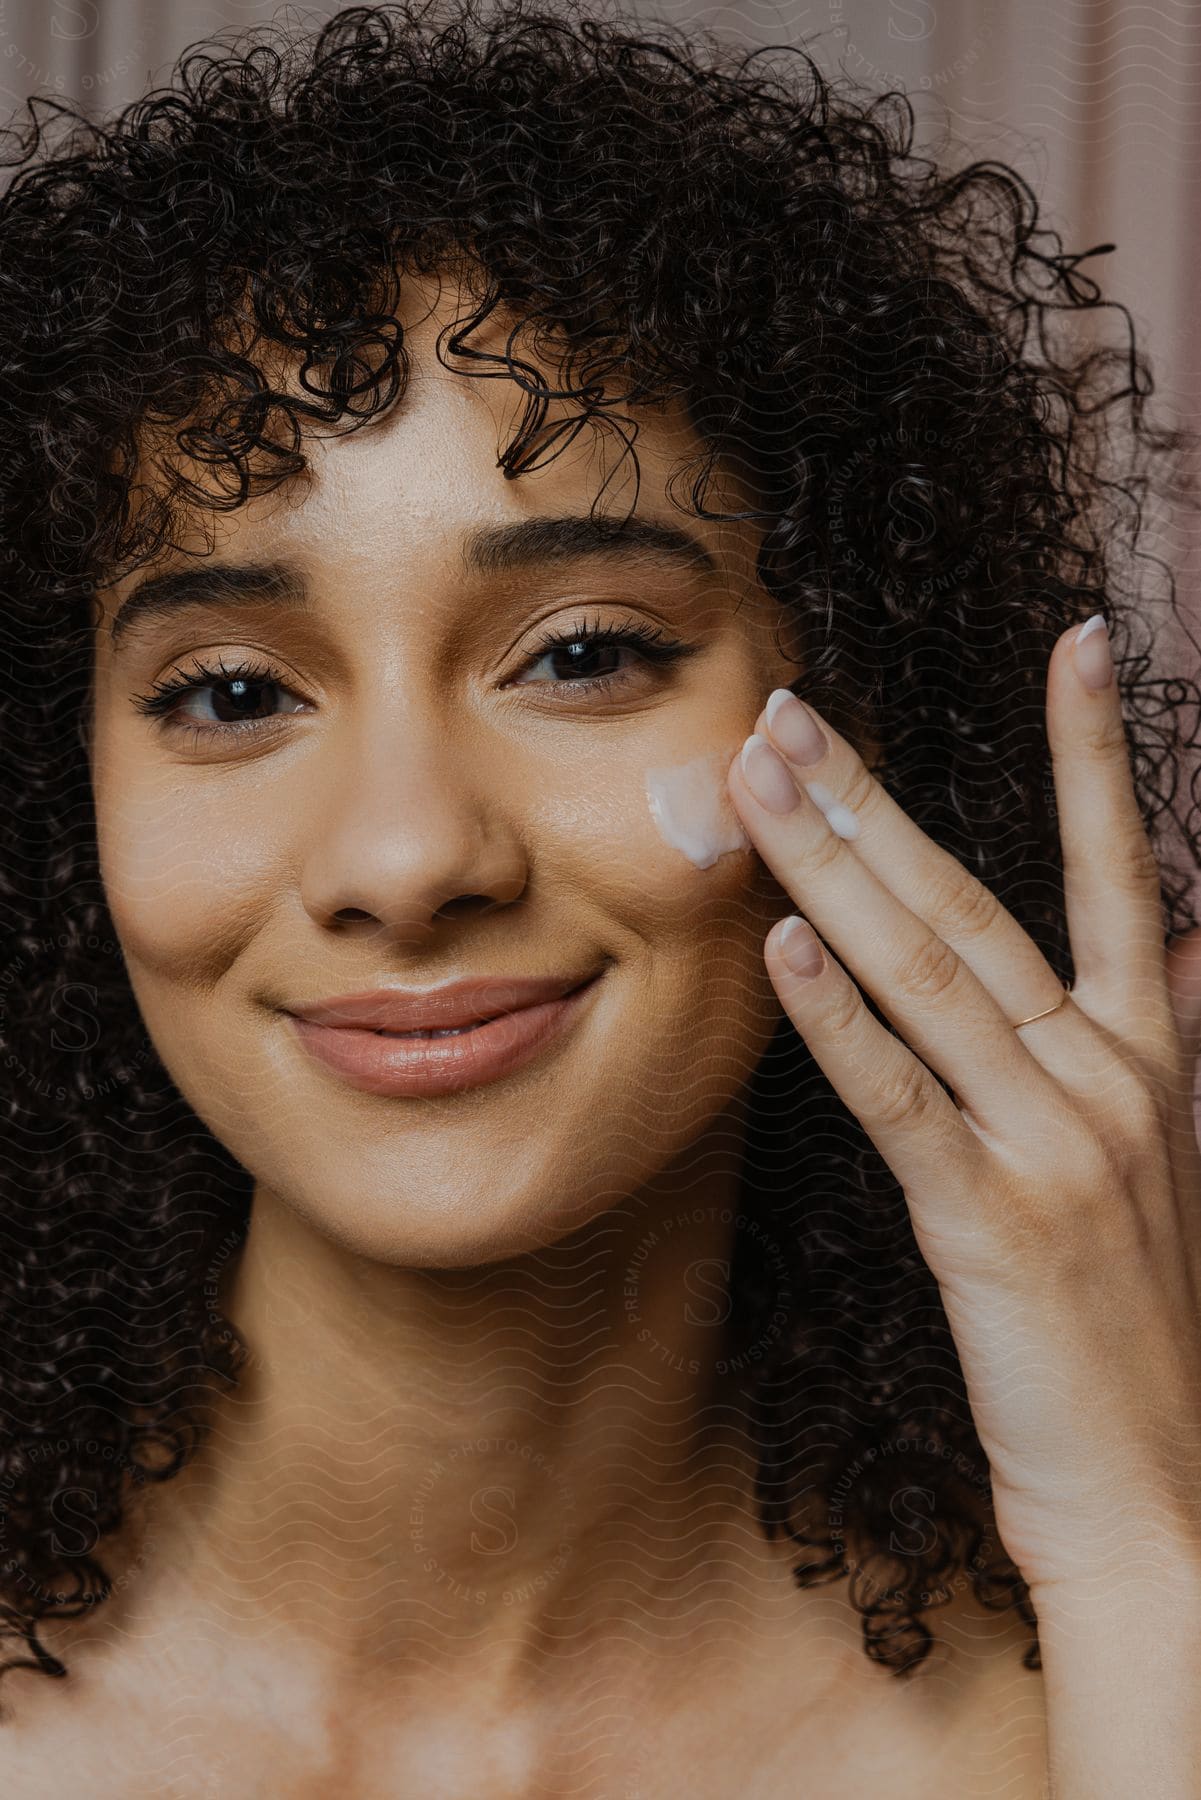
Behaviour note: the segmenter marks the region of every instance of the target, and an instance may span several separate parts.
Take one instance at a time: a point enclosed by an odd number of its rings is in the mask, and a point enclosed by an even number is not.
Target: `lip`
[[[385,990],[339,997],[310,1006],[286,1009],[301,1047],[324,1067],[361,1092],[398,1097],[436,1096],[480,1086],[513,1072],[542,1052],[575,1021],[600,983],[603,970],[588,977],[457,982],[426,996],[407,996]],[[468,1025],[462,1036],[430,1039],[391,1038],[379,1035],[380,1030],[446,1029]],[[482,1012],[491,1016],[472,1025]]]
[[[449,1029],[558,1000],[590,978],[575,975],[544,977],[500,976],[462,979],[422,993],[383,988],[330,997],[317,1002],[286,1006],[282,1009],[305,1021],[322,1026],[396,1031]]]

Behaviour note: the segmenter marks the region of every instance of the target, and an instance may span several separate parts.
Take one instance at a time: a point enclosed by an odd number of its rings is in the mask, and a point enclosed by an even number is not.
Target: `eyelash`
[[[228,738],[274,725],[286,713],[258,720],[234,721],[222,724],[184,723],[171,716],[184,695],[243,680],[261,686],[276,686],[291,693],[280,671],[268,663],[242,662],[228,668],[220,658],[215,668],[194,658],[190,675],[179,674],[153,685],[148,693],[130,696],[135,709],[167,730],[185,733],[193,743],[210,737]],[[647,664],[665,668],[700,649],[641,621],[603,627],[585,622],[543,636],[526,666],[537,662],[554,650],[579,643],[587,644],[590,651],[611,646],[635,648]],[[545,684],[577,693],[607,692],[624,682],[624,676],[609,674]]]

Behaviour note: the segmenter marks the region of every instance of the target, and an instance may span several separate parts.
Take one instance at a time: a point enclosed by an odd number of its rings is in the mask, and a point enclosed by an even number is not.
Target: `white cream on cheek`
[[[645,783],[650,812],[664,841],[684,854],[698,868],[707,869],[724,853],[750,848],[750,842],[726,794],[725,781],[731,753],[709,753],[680,766],[647,769]]]

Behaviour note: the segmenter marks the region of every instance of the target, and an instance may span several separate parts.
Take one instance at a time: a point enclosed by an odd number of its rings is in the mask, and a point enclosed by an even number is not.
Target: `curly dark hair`
[[[702,444],[687,502],[704,517],[716,463],[738,468],[762,507],[758,577],[801,627],[804,690],[842,733],[882,746],[881,779],[909,816],[992,889],[1066,979],[1072,974],[1044,709],[1048,654],[1065,628],[1100,610],[1110,624],[1142,817],[1153,834],[1175,825],[1183,850],[1160,846],[1165,931],[1193,927],[1194,815],[1176,791],[1196,684],[1149,677],[1153,589],[1177,611],[1171,571],[1145,548],[1150,499],[1181,495],[1184,437],[1145,416],[1153,382],[1124,308],[1102,299],[1010,167],[916,155],[909,102],[827,78],[800,48],[753,52],[668,26],[515,0],[350,7],[307,38],[258,31],[186,52],[171,82],[101,123],[40,97],[9,131],[0,219],[0,550],[4,585],[0,891],[7,945],[0,981],[4,1117],[0,1374],[0,1620],[28,1653],[2,1665],[67,1673],[37,1636],[43,1617],[76,1617],[113,1591],[95,1546],[124,1522],[133,1486],[175,1476],[203,1441],[206,1398],[236,1386],[248,1348],[215,1301],[216,1273],[236,1254],[248,1224],[252,1181],[171,1084],[142,1023],[101,885],[86,738],[96,586],[174,545],[184,519],[238,506],[305,468],[305,433],[354,430],[402,395],[410,366],[398,310],[401,273],[456,272],[474,308],[444,337],[462,373],[519,381],[525,414],[499,465],[515,479],[590,421],[634,450],[636,406],[680,399]],[[730,1280],[763,1529],[795,1541],[800,1586],[849,1575],[869,1657],[900,1674],[919,1665],[934,1639],[922,1615],[965,1584],[1030,1627],[1025,1666],[1038,1667],[1036,1621],[1023,1578],[994,1536],[988,1475],[937,1285],[919,1254],[897,1180],[784,1018],[753,1076],[741,1206],[770,1229],[740,1231]],[[469,339],[501,307],[561,373],[555,391],[512,335],[506,356],[485,356]],[[785,1247],[793,1294],[782,1330],[766,1244]],[[933,1529],[897,1538],[915,1489],[933,1499]],[[71,1492],[91,1509],[74,1536],[56,1510]],[[567,397],[575,412],[548,426],[548,401]]]

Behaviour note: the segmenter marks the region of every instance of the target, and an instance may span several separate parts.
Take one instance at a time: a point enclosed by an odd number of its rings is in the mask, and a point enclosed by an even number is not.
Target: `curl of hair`
[[[996,161],[949,170],[916,153],[909,103],[829,81],[802,50],[734,51],[708,36],[510,0],[484,16],[471,0],[346,9],[309,39],[259,33],[189,51],[170,84],[98,124],[44,98],[7,135],[0,217],[0,653],[0,905],[7,945],[0,981],[5,1147],[0,1174],[0,1627],[29,1653],[4,1665],[67,1672],[37,1636],[42,1617],[77,1615],[112,1591],[96,1546],[124,1521],[131,1486],[177,1474],[203,1438],[205,1398],[236,1383],[249,1352],[215,1297],[247,1225],[252,1182],[176,1090],[144,1030],[100,880],[86,736],[95,586],[175,544],[184,521],[234,507],[304,469],[304,434],[354,430],[402,396],[408,375],[399,274],[453,273],[470,303],[437,351],[449,369],[520,384],[525,411],[498,463],[510,479],[541,465],[587,424],[615,435],[637,470],[635,408],[681,399],[699,435],[685,502],[702,515],[719,458],[762,499],[759,578],[801,626],[804,690],[840,731],[882,745],[884,784],[913,820],[989,886],[1066,979],[1072,975],[1044,710],[1046,660],[1059,633],[1097,610],[1109,620],[1144,824],[1178,831],[1183,855],[1160,843],[1165,929],[1186,930],[1197,854],[1193,799],[1176,793],[1197,687],[1150,677],[1149,586],[1175,601],[1170,573],[1141,546],[1149,498],[1167,492],[1183,440],[1145,418],[1151,380],[1129,322],[1040,222],[1027,184]],[[849,1576],[869,1656],[899,1674],[917,1667],[933,1641],[922,1615],[967,1579],[987,1605],[1016,1608],[1038,1646],[1026,1585],[992,1534],[988,1475],[937,1286],[918,1252],[896,1178],[784,1019],[754,1077],[742,1207],[763,1228],[740,1234],[731,1281],[764,1530],[794,1539],[800,1585]],[[934,1500],[919,1546],[896,1550],[898,1509],[917,1487]],[[89,1495],[87,1543],[55,1533],[56,1498]],[[512,322],[503,357],[470,340],[493,315]]]

